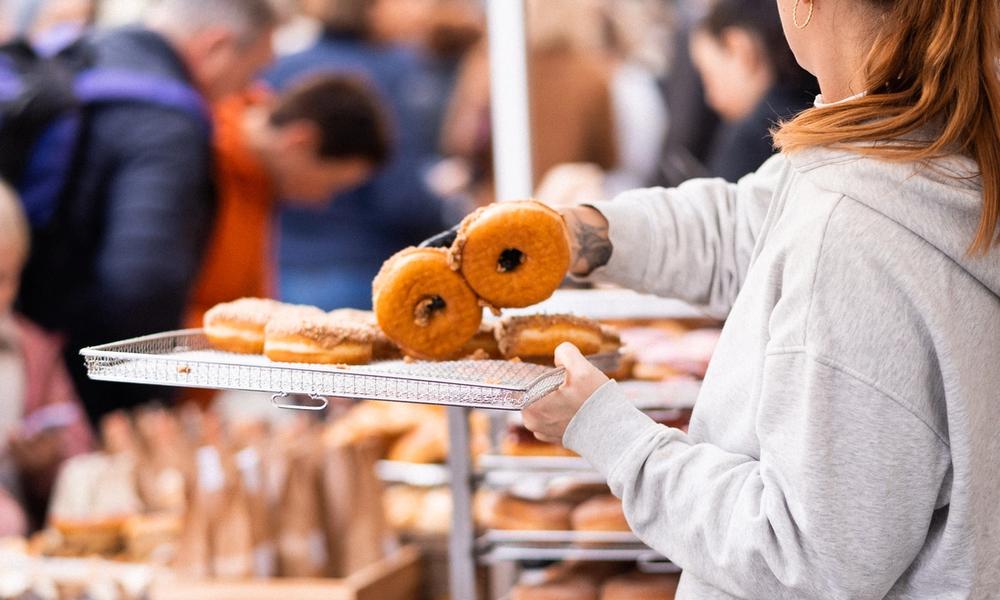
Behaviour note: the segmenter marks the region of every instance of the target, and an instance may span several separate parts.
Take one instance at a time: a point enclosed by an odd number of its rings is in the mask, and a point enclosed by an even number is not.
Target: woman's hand
[[[571,252],[570,274],[582,277],[589,275],[595,270],[607,264],[611,258],[613,249],[609,235],[609,224],[606,218],[596,209],[586,206],[578,206],[560,210],[566,224],[570,242]]]
[[[566,369],[565,383],[556,391],[530,405],[522,413],[524,425],[542,442],[561,444],[564,433],[570,422],[587,400],[601,387],[609,381],[608,377],[590,363],[575,346],[569,343],[562,343],[555,352],[555,364]]]

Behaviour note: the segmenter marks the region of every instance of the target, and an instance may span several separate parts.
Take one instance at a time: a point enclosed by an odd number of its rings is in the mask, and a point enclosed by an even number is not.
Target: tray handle
[[[314,402],[313,404],[295,403],[287,402],[284,400],[293,396],[285,392],[272,395],[271,402],[273,406],[280,409],[306,411],[321,411],[326,409],[329,405],[329,401],[326,397],[313,394],[309,394],[308,398]]]

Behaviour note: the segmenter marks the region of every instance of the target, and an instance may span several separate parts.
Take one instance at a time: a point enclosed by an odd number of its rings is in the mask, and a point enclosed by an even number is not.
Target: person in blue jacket
[[[23,281],[18,307],[30,318],[67,339],[65,359],[91,419],[95,421],[108,412],[163,398],[164,392],[150,388],[104,384],[88,380],[78,353],[83,347],[179,327],[212,221],[214,202],[211,150],[211,126],[196,114],[146,102],[114,101],[88,107],[83,123],[82,144],[67,193],[60,206],[62,225],[58,239],[36,239]],[[92,41],[97,69],[173,81],[198,91],[207,103],[243,89],[272,59],[270,37],[277,20],[267,0],[160,0],[144,26],[95,34]]]
[[[416,52],[372,41],[370,8],[361,0],[327,0],[323,16],[324,32],[311,49],[281,59],[266,77],[271,85],[280,90],[316,72],[342,72],[358,74],[370,81],[385,104],[395,139],[396,154],[387,166],[370,181],[355,189],[338,195],[322,208],[283,207],[281,211],[278,238],[278,283],[282,300],[331,309],[345,307],[366,309],[371,307],[371,282],[384,261],[401,248],[414,244],[450,224],[448,204],[425,185],[424,174],[433,164],[437,154],[420,127],[421,104],[416,90],[421,89],[421,62]]]

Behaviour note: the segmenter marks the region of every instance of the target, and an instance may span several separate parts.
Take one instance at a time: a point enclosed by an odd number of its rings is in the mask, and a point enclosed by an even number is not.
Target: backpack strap
[[[58,200],[69,179],[77,142],[80,134],[81,125],[78,115],[72,113],[63,116],[51,123],[37,140],[25,166],[19,192],[27,216],[33,228],[39,228],[51,222],[58,209]]]
[[[197,118],[210,132],[212,125],[211,113],[203,97],[190,86],[174,79],[125,70],[95,68],[83,71],[77,75],[74,85],[75,95],[82,104],[89,105],[118,102],[138,102],[181,111]]]

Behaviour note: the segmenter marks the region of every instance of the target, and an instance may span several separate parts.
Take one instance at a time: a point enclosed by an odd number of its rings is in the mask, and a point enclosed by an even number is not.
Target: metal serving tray
[[[201,329],[193,329],[156,334],[81,350],[91,379],[116,382],[181,387],[246,390],[272,393],[275,405],[279,407],[318,410],[326,408],[326,398],[339,397],[508,410],[520,410],[558,388],[564,381],[564,369],[510,361],[384,362],[352,367],[273,362],[263,356],[234,354],[212,349]],[[590,357],[599,368],[613,368],[619,357],[618,353]],[[315,404],[291,404],[282,399],[290,395],[304,395],[315,399]]]

